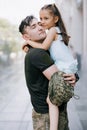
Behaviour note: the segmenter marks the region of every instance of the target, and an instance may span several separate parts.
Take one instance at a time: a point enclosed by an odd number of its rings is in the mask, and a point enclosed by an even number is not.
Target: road
[[[30,101],[30,97],[27,89],[23,69],[24,66],[22,65],[24,64],[23,61],[18,61],[20,62],[17,62],[11,66],[5,68],[1,71],[0,72],[1,73],[0,76],[0,130],[11,130],[9,129],[16,130],[32,130],[32,120],[31,116],[32,110],[32,106]],[[79,81],[76,88],[75,86],[75,90],[76,94],[80,94],[81,96],[80,100],[75,100],[73,97],[68,104],[68,108],[69,124],[70,130],[86,130],[87,126],[86,127],[87,117],[86,115],[87,111],[87,104],[85,106],[85,103],[87,103],[86,99],[86,95],[84,95],[87,91],[87,90],[86,86],[85,89],[80,89],[81,84],[81,80],[80,83]],[[82,95],[81,91],[82,93],[83,91],[83,95]],[[83,99],[84,97],[84,101],[82,101]]]
[[[32,121],[31,116],[32,106],[31,106],[29,94],[26,86],[25,79],[23,71],[23,62],[18,62],[11,66],[4,69],[0,77],[1,77],[0,80],[0,130],[11,130],[9,129],[16,130],[32,130]]]

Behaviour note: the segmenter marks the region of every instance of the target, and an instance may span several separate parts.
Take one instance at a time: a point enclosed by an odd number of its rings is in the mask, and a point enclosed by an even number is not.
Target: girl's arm
[[[48,50],[48,49],[50,46],[53,40],[55,40],[56,34],[56,30],[53,26],[48,32],[46,39],[42,42],[44,43],[39,44],[41,43],[30,41],[32,40],[28,40],[27,43],[34,48],[41,48],[47,50]]]

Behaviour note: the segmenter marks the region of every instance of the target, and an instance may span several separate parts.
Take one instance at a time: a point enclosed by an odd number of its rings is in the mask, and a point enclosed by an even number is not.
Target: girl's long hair
[[[58,26],[60,30],[61,33],[60,33],[62,36],[62,41],[64,41],[65,45],[69,46],[68,45],[68,44],[70,36],[68,36],[64,23],[61,16],[60,12],[56,6],[55,4],[49,4],[44,6],[40,9],[42,10],[47,9],[45,10],[49,10],[52,15],[57,16],[58,16],[59,19],[57,23],[56,22],[56,26]]]

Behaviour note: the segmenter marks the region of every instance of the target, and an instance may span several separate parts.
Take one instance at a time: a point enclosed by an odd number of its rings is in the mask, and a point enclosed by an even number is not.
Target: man
[[[31,102],[34,108],[32,113],[33,125],[34,130],[49,130],[49,120],[48,109],[48,105],[46,101],[46,99],[48,92],[48,83],[51,77],[54,73],[58,71],[56,66],[55,66],[53,61],[49,55],[48,51],[46,51],[42,49],[37,49],[30,47],[29,52],[26,54],[25,59],[25,73],[26,81],[31,98]],[[27,16],[21,23],[19,27],[19,31],[20,31],[22,35],[25,40],[29,40],[29,39],[33,41],[39,42],[41,43],[46,38],[46,34],[45,31],[38,21],[34,16]],[[69,130],[68,127],[68,121],[66,109],[66,104],[64,104],[60,106],[59,126],[59,129],[57,130]],[[65,76],[65,80],[66,80],[73,85],[75,84],[75,79],[76,81],[75,75],[70,75],[66,74]]]

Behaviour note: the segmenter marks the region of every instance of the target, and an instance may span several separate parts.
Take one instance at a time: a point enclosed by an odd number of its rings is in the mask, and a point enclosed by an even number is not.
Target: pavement
[[[87,73],[87,68],[84,68],[84,72],[80,72],[80,79],[75,88],[75,92],[78,96],[79,94],[80,99],[78,100],[74,100],[75,108],[76,108],[76,112],[78,116],[80,123],[81,121],[82,128],[83,130],[87,130],[87,75],[86,77]]]
[[[23,65],[19,63],[17,64],[16,64],[10,68],[6,69],[2,74],[0,80],[0,130],[8,130],[12,129],[13,130],[33,130],[32,125],[32,120],[31,116],[32,112],[32,106],[30,100],[30,96],[26,86],[26,84],[23,69]],[[76,85],[75,89],[75,93],[81,97],[79,98],[81,99],[77,100],[73,98],[69,101],[67,109],[68,113],[69,121],[69,126],[70,130],[87,130],[87,96],[86,92],[87,92],[86,84],[86,80],[85,75],[81,77],[79,81]]]

